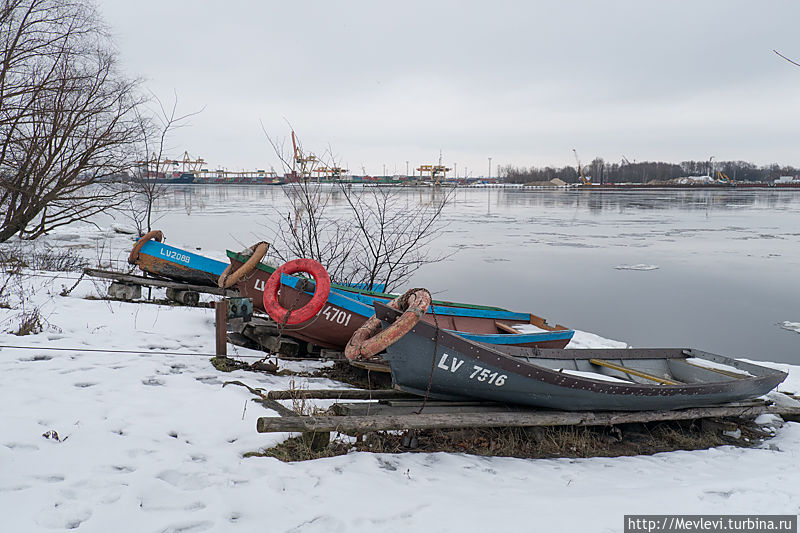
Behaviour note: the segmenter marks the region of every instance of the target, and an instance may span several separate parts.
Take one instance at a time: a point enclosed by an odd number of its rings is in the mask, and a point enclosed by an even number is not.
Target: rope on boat
[[[429,397],[436,363],[436,359],[438,355],[439,341],[439,330],[438,319],[433,306],[431,303],[430,310],[434,320],[435,327],[434,338],[434,349],[427,386],[421,407],[415,414],[421,414],[427,404]]]

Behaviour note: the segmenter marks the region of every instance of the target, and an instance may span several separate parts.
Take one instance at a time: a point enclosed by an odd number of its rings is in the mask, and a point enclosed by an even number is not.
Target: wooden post
[[[215,307],[216,337],[216,356],[227,356],[227,302],[224,298],[216,302]]]

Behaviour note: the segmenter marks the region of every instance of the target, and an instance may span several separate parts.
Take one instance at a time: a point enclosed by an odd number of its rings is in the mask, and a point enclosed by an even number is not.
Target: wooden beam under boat
[[[339,431],[345,433],[360,433],[374,431],[414,429],[452,429],[464,427],[478,428],[497,427],[567,426],[598,426],[676,420],[688,420],[723,417],[753,417],[763,414],[773,414],[781,416],[796,417],[800,415],[800,402],[793,405],[770,405],[763,403],[748,402],[739,404],[677,410],[600,412],[531,410],[514,412],[430,413],[395,415],[264,417],[257,419],[257,431],[261,433],[284,432],[318,432]]]
[[[237,296],[239,291],[232,289],[222,289],[210,286],[193,284],[175,281],[171,281],[119,272],[90,268],[85,268],[84,273],[92,277],[106,279],[138,285],[165,288],[174,288],[174,289],[226,296]]]

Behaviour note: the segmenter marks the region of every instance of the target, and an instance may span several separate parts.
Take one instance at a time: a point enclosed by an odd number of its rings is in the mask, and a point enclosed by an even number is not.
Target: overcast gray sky
[[[113,32],[127,73],[144,76],[148,88],[167,101],[176,90],[181,111],[205,110],[170,138],[175,156],[184,151],[231,170],[279,166],[260,126],[280,140],[288,136],[287,118],[309,150],[321,152],[329,148],[352,172],[361,173],[362,164],[370,174],[405,172],[406,160],[413,166],[437,161],[441,149],[444,163],[477,176],[488,173],[488,156],[497,165],[573,164],[573,147],[585,162],[598,155],[617,163],[624,154],[629,160],[743,159],[759,163],[800,164],[800,70],[773,54],[773,49],[800,60],[800,4],[797,0],[759,1],[718,0],[544,1],[296,1],[101,0],[101,9]]]

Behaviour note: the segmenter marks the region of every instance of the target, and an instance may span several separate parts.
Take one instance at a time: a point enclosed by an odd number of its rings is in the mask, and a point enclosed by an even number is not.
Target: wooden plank
[[[274,411],[278,413],[282,417],[298,418],[301,416],[299,414],[279,403],[278,401],[267,398],[254,398],[253,401],[259,403],[265,407]]]
[[[168,288],[172,288],[180,290],[200,292],[202,293],[228,296],[237,296],[239,291],[228,289],[223,289],[216,287],[200,285],[164,280],[136,275],[90,268],[85,268],[83,272],[89,276],[146,286]]]
[[[791,416],[800,416],[800,407],[758,406],[728,406],[697,408],[669,411],[621,412],[583,412],[537,411],[485,413],[429,414],[354,416],[289,417],[260,417],[257,422],[257,431],[263,433],[280,432],[333,431],[348,433],[361,433],[375,431],[413,429],[449,429],[465,427],[517,427],[540,426],[602,426],[626,423],[674,420],[689,420],[718,417],[750,417],[766,413]]]
[[[500,322],[496,321],[494,323],[498,330],[502,331],[506,333],[515,334],[521,334],[522,332],[512,327]]]
[[[640,371],[612,363],[608,361],[593,358],[589,360],[589,362],[596,365],[605,367],[622,372],[626,374],[635,376],[657,382],[657,383],[669,385],[679,385],[680,382],[656,376]]]
[[[386,389],[371,390],[351,389],[323,389],[319,390],[311,389],[306,390],[286,390],[268,391],[267,398],[278,400],[283,400],[296,398],[315,399],[367,400],[397,399],[404,398],[416,398],[416,396],[396,390]]]
[[[373,415],[408,415],[417,414],[422,406],[409,403],[405,405],[388,405],[383,402],[363,402],[359,403],[337,403],[332,406],[333,414],[338,415],[356,416]],[[447,414],[470,413],[483,413],[487,415],[500,412],[516,412],[521,409],[498,404],[475,406],[459,406],[433,405],[427,404],[423,410],[423,414]]]
[[[491,402],[477,401],[451,401],[431,400],[425,401],[416,395],[413,399],[390,399],[383,402],[390,406],[400,406],[398,407],[414,406],[418,408],[424,406],[435,406],[458,407],[470,406],[473,407],[478,407],[490,405],[504,405]]]
[[[391,371],[390,367],[388,363],[382,363],[367,361],[353,360],[355,361],[350,361],[350,365],[370,371],[385,373],[390,373]]]

